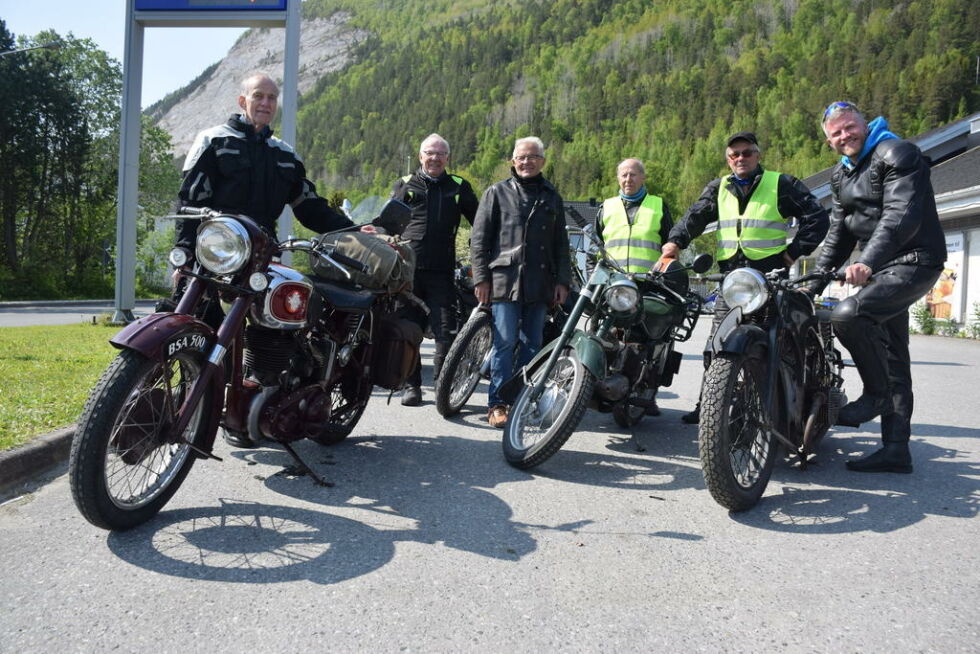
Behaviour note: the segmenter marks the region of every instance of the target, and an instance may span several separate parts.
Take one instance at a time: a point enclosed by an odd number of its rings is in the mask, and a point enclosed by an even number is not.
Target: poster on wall
[[[963,262],[963,233],[952,233],[946,235],[947,259],[942,273],[931,291],[926,295],[925,300],[933,317],[937,319],[958,321],[962,320],[960,308],[961,303],[962,285],[961,277]]]

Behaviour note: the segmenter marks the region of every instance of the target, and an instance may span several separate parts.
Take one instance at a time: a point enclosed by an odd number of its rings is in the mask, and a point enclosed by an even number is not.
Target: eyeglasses
[[[443,151],[426,150],[421,152],[423,155],[433,157],[447,157],[449,154],[449,152]]]
[[[514,155],[513,160],[521,163],[538,160],[544,159],[543,155],[533,154],[526,155]]]
[[[748,158],[758,153],[760,151],[756,149],[745,149],[747,150],[734,151],[727,153],[728,159],[734,161],[741,157]]]
[[[828,106],[823,114],[823,120],[825,123],[832,113],[846,111],[848,110],[857,112],[858,110],[854,104],[844,101],[838,101],[832,103]]]

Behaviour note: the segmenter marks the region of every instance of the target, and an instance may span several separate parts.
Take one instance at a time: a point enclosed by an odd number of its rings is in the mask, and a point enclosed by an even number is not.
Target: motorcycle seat
[[[315,280],[314,285],[317,291],[329,304],[338,309],[349,311],[367,311],[373,304],[375,297],[374,293],[368,290],[359,290],[324,281]]]

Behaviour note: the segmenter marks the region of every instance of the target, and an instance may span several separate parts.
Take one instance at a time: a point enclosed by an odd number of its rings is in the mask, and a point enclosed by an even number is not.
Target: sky
[[[127,0],[0,0],[0,19],[4,20],[8,31],[17,36],[33,36],[46,29],[52,29],[64,36],[70,32],[77,38],[91,38],[98,47],[123,64],[125,32],[125,9]],[[142,103],[144,108],[194,79],[205,69],[225,56],[245,28],[148,28],[144,32],[144,49]]]

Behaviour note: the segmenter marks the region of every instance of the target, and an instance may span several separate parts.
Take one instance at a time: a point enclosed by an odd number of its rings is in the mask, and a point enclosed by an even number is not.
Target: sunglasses
[[[756,149],[745,149],[747,150],[734,151],[727,153],[728,159],[732,160],[736,160],[740,157],[748,158],[760,152]]]
[[[828,106],[823,114],[823,119],[826,120],[830,115],[830,114],[836,110],[849,110],[858,111],[856,106],[850,102],[842,101],[832,103]]]

